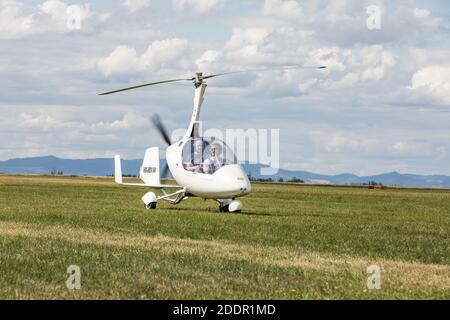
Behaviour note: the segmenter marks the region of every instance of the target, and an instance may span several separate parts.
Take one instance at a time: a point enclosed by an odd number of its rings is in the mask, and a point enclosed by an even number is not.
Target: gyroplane
[[[306,69],[323,69],[327,66],[314,67],[296,66],[284,66],[284,67],[237,71],[204,76],[203,73],[197,73],[192,77],[183,78],[160,81],[138,85],[102,93],[99,95],[108,95],[134,89],[163,84],[185,81],[192,81],[195,88],[194,104],[191,119],[186,132],[181,140],[173,142],[158,115],[152,116],[152,121],[168,146],[166,150],[166,165],[161,175],[165,178],[169,170],[177,184],[161,184],[160,155],[159,147],[147,148],[139,176],[143,183],[124,183],[122,174],[121,159],[119,155],[114,156],[115,170],[115,182],[120,185],[127,186],[136,186],[160,189],[162,195],[157,195],[153,192],[148,192],[141,198],[146,209],[156,209],[158,201],[166,201],[173,205],[179,204],[190,197],[199,197],[205,199],[212,199],[218,202],[220,212],[240,212],[244,206],[238,198],[251,194],[251,184],[246,173],[241,166],[233,152],[224,141],[211,137],[202,137],[200,130],[200,114],[207,85],[206,80],[221,76],[251,72],[259,72],[275,70]]]

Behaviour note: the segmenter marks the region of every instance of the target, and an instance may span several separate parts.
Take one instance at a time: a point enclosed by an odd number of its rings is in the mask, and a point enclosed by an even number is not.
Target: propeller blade
[[[195,79],[196,78],[190,78],[188,79],[176,79],[161,81],[144,84],[130,87],[128,87],[112,91],[101,93],[98,95],[107,95],[111,94],[125,91],[140,88],[155,85],[167,83],[183,81],[191,81]]]
[[[166,163],[162,172],[162,173],[161,177],[164,178],[168,178],[167,173],[168,175],[169,169],[168,164]]]
[[[171,141],[170,137],[159,116],[156,113],[155,115],[151,117],[151,120],[154,125],[162,137],[165,142],[170,146],[172,144]]]
[[[327,68],[327,67],[323,65],[319,67],[298,66],[286,66],[282,67],[264,68],[257,69],[245,70],[215,74],[203,77],[203,79],[208,79],[220,76],[235,74],[246,73],[258,72],[271,71],[283,70],[304,69],[323,69]]]

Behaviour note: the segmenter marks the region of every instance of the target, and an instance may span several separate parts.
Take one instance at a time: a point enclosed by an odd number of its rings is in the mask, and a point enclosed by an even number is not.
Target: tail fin
[[[120,155],[116,155],[114,158],[115,162],[115,182],[118,184],[122,184],[123,182],[122,172],[121,163],[121,159]]]
[[[161,185],[160,178],[160,153],[158,147],[156,147],[147,149],[145,155],[144,159],[143,164],[140,171],[140,179],[144,181],[145,184],[150,185],[157,186]]]

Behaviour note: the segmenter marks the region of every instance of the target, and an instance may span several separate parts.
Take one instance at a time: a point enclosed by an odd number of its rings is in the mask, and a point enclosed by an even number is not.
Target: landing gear
[[[238,213],[242,211],[243,205],[241,201],[232,199],[221,199],[216,201],[220,202],[219,203],[219,211],[222,212]]]
[[[149,192],[145,194],[142,198],[143,204],[144,202],[144,207],[149,210],[153,210],[157,208],[157,203],[158,201],[163,200],[168,202],[173,205],[179,204],[182,201],[188,199],[186,195],[186,189],[182,188],[184,189],[182,189],[170,194],[167,194],[162,188],[162,191],[164,195],[162,196],[157,197],[154,192]]]
[[[144,207],[149,210],[152,210],[156,209],[157,205],[157,198],[154,192],[149,192],[142,197],[142,201],[144,202]]]

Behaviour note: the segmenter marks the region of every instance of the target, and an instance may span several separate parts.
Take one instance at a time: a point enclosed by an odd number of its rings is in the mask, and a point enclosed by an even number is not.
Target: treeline
[[[65,174],[63,173],[65,172],[61,171],[52,170],[50,173],[50,175],[55,176],[62,176]]]
[[[362,183],[361,185],[366,186],[383,186],[383,184],[375,181],[370,181],[366,183]]]
[[[139,177],[135,174],[123,174],[122,177],[127,178],[136,178]],[[116,175],[112,174],[109,174],[108,177],[113,177]]]
[[[276,180],[275,180],[272,178],[257,178],[252,176],[251,171],[249,174],[248,172],[248,177],[251,182],[267,182],[290,183],[304,183],[304,180],[294,177],[290,179],[285,179],[281,177]]]

